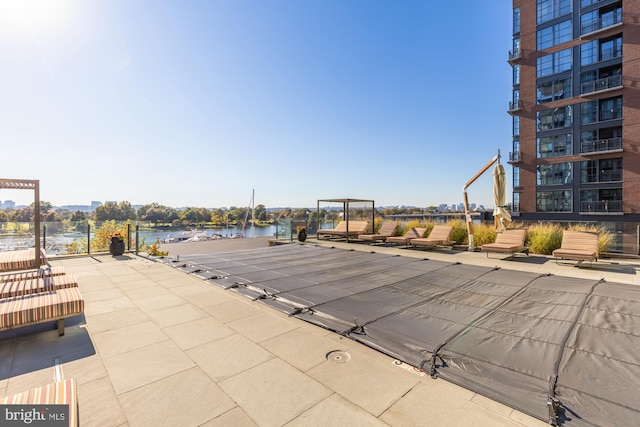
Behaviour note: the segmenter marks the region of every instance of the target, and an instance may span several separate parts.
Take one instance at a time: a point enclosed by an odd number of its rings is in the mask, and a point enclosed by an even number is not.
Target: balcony
[[[522,110],[522,101],[519,99],[515,99],[517,100],[509,101],[509,107],[508,112],[510,115],[514,115],[518,112]]]
[[[591,155],[603,153],[608,152],[615,152],[622,151],[622,138],[618,137],[619,138],[614,138],[604,139],[592,141],[583,141],[581,144],[581,151],[580,151],[582,155]]]
[[[521,152],[519,151],[509,152],[509,158],[508,162],[509,164],[518,163],[522,161],[521,158]]]
[[[617,108],[609,110],[601,111],[600,112],[599,119],[598,121],[600,122],[613,120],[622,119],[622,108]]]
[[[583,214],[604,214],[608,213],[617,214],[622,214],[622,201],[606,200],[600,201],[582,201],[580,204],[580,213]]]
[[[512,64],[520,59],[521,59],[521,49],[517,48],[518,49],[513,49],[509,51],[509,56],[508,61],[511,65]]]
[[[581,38],[588,38],[591,36],[595,36],[604,31],[608,29],[622,25],[622,10],[618,9],[613,13],[609,13],[602,16],[596,20],[581,26]]]
[[[595,80],[590,82],[586,82],[581,84],[581,96],[584,97],[591,96],[605,92],[607,92],[622,88],[622,75],[616,75],[608,77]]]

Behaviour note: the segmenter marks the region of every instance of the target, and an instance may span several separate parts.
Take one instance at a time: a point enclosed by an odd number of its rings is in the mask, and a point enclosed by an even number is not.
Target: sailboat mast
[[[252,196],[251,200],[252,204],[251,210],[252,226],[252,237],[256,237],[255,230],[255,220],[254,216],[255,204],[255,189],[252,189]]]

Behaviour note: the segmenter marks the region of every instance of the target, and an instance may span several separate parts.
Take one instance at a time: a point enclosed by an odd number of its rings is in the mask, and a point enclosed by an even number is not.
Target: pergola
[[[35,267],[38,268],[41,266],[40,247],[40,203],[39,184],[39,180],[6,179],[0,178],[0,189],[23,190],[34,190],[34,217],[35,239],[35,248],[34,252],[35,260]]]
[[[320,202],[331,203],[342,203],[343,207],[344,218],[347,222],[347,241],[348,241],[349,207],[349,203],[371,203],[372,207],[372,214],[371,223],[372,231],[375,223],[375,200],[360,199],[342,198],[335,199],[317,199],[317,223],[316,230],[320,229]]]

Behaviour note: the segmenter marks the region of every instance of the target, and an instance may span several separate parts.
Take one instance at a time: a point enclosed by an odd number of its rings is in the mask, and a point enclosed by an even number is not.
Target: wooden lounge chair
[[[450,239],[451,235],[453,231],[453,226],[447,225],[439,224],[434,226],[431,232],[428,237],[424,238],[417,238],[411,239],[410,244],[417,246],[426,246],[430,247],[437,246],[450,246],[454,243]]]
[[[389,237],[393,236],[396,232],[398,228],[398,224],[395,222],[387,221],[382,224],[380,228],[376,234],[364,234],[358,235],[358,239],[361,240],[373,242],[384,242]]]
[[[526,229],[507,229],[497,234],[496,239],[494,243],[486,244],[481,246],[482,251],[487,253],[487,258],[491,252],[503,254],[509,254],[512,259],[516,253],[524,252],[528,256],[529,252],[529,248],[525,246],[526,234]]]
[[[598,233],[565,230],[563,233],[561,247],[553,251],[553,255],[558,263],[558,259],[565,259],[576,260],[578,261],[577,265],[581,265],[583,261],[597,261],[598,255]]]
[[[318,239],[324,237],[328,238],[335,237],[340,237],[344,238],[353,237],[357,237],[358,235],[366,233],[369,223],[368,221],[342,221],[333,229],[318,229],[317,234]]]
[[[386,243],[395,243],[408,245],[412,239],[423,237],[426,233],[428,229],[426,228],[409,228],[403,236],[391,236],[386,239]]]

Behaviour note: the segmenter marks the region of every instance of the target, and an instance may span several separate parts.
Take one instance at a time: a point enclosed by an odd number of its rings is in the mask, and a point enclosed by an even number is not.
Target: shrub
[[[474,247],[475,246],[479,247],[485,244],[494,243],[496,239],[497,234],[495,230],[495,226],[493,224],[483,223],[481,224],[474,224],[473,227]]]
[[[561,246],[562,236],[562,229],[558,224],[546,223],[535,224],[530,225],[527,230],[527,238],[529,247],[531,253],[547,255],[551,255],[553,251]]]
[[[451,240],[457,243],[457,244],[461,244],[468,243],[468,233],[465,221],[459,220],[452,220],[447,223],[453,227],[451,235]],[[475,240],[475,234],[474,237]]]

